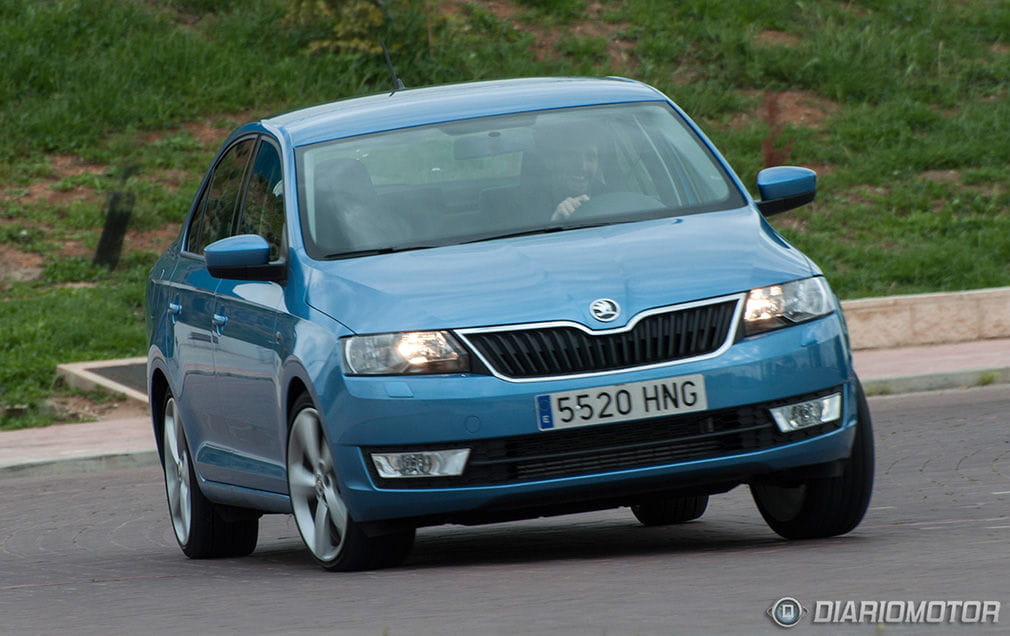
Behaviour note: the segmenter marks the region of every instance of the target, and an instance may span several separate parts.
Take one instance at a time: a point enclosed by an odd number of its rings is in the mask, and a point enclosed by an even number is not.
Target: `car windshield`
[[[355,137],[303,147],[297,151],[298,185],[303,232],[310,257],[333,258],[493,239],[509,236],[697,213],[744,205],[742,196],[706,146],[666,102],[648,102],[562,109],[478,118]]]

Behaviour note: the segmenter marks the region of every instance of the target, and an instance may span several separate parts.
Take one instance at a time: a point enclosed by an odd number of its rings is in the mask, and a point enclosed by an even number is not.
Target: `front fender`
[[[340,338],[351,333],[343,324],[310,307],[308,311],[312,314],[308,320],[296,320],[280,327],[282,337],[297,344],[283,362],[283,403],[288,406],[286,416],[290,417],[290,407],[302,391],[307,392],[318,409],[332,441],[336,431],[326,424],[337,420],[338,402],[345,391],[340,350]]]

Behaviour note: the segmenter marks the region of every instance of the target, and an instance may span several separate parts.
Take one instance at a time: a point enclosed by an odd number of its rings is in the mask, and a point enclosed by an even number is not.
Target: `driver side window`
[[[237,206],[240,201],[244,176],[254,145],[254,139],[247,139],[237,143],[226,152],[215,167],[211,180],[203,195],[187,231],[186,250],[196,254],[202,254],[206,245],[231,235]]]
[[[263,139],[251,166],[249,179],[242,209],[235,232],[237,234],[256,234],[265,238],[270,246],[270,260],[275,261],[280,258],[282,249],[284,225],[284,210],[283,187],[280,155],[275,146]]]

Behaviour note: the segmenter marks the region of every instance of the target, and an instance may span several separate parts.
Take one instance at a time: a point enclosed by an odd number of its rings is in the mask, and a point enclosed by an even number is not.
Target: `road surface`
[[[178,633],[543,634],[781,633],[765,613],[779,598],[793,597],[811,612],[819,601],[1000,601],[1000,623],[974,626],[974,633],[1010,632],[1010,393],[1005,386],[872,398],[877,444],[877,483],[870,510],[862,525],[849,535],[827,540],[792,542],[781,540],[764,525],[745,487],[714,498],[702,520],[671,528],[641,528],[627,509],[472,528],[448,526],[420,530],[414,552],[403,567],[378,572],[331,574],[316,568],[303,548],[290,516],[264,517],[257,552],[244,559],[188,561],[177,548],[167,515],[160,472],[155,467],[46,478],[7,479],[0,483],[0,633]],[[815,625],[810,613],[792,633],[874,633],[874,625]],[[948,633],[961,627],[945,623],[937,625],[887,625],[890,633]]]

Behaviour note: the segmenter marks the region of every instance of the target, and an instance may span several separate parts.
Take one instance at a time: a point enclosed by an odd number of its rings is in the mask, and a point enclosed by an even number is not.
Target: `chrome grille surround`
[[[633,316],[625,326],[597,331],[575,321],[557,321],[461,329],[454,331],[497,378],[512,382],[527,382],[599,376],[619,372],[658,368],[713,358],[725,352],[733,343],[739,323],[745,295],[741,293],[645,310]],[[700,350],[692,350],[687,355],[620,365],[596,369],[578,369],[570,372],[520,373],[510,372],[510,364],[492,351],[488,337],[515,334],[516,338],[534,339],[533,334],[553,333],[556,343],[566,339],[560,335],[562,330],[577,330],[584,341],[593,343],[597,348],[603,346],[596,338],[629,335],[642,342],[655,334],[635,334],[636,327],[654,317],[685,315],[709,308],[716,310],[721,307],[725,311],[720,324],[706,327],[719,329],[722,334],[716,334],[711,345]],[[541,352],[531,351],[517,355],[542,357]],[[697,336],[693,332],[682,337]],[[578,352],[570,357],[579,357]]]

